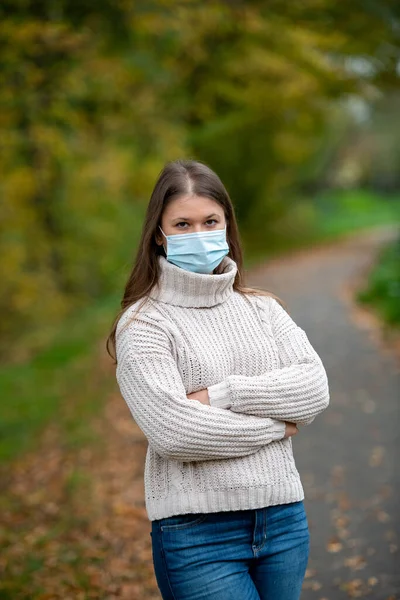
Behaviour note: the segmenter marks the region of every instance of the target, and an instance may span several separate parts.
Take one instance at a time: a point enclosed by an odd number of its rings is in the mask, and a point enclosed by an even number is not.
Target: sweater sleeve
[[[264,297],[263,301],[269,302],[271,330],[279,352],[280,367],[257,376],[230,375],[223,381],[208,388],[210,405],[231,410],[232,411],[293,422],[302,425],[309,425],[319,413],[326,409],[329,403],[329,389],[326,371],[319,356],[310,343],[304,330],[299,327],[280,304],[273,297]]]
[[[270,442],[283,438],[285,434],[285,423],[271,418],[238,414],[188,399],[173,351],[170,336],[163,325],[156,321],[144,320],[139,316],[122,328],[118,325],[116,335],[117,366],[116,375],[121,394],[128,406],[134,419],[156,452],[167,458],[182,461],[211,460],[245,456],[256,452]]]

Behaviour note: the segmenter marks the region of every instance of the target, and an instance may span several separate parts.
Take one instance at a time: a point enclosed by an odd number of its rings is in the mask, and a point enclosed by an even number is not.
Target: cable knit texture
[[[136,422],[148,440],[144,477],[146,510],[150,521],[179,514],[250,509],[298,501],[304,498],[303,488],[293,455],[291,438],[285,438],[285,420],[306,426],[329,405],[328,379],[322,361],[311,345],[305,333],[275,299],[265,296],[242,295],[232,288],[238,265],[227,255],[213,274],[195,273],[178,267],[160,255],[158,259],[161,273],[159,284],[152,289],[144,307],[133,317],[141,301],[130,306],[120,318],[116,331],[117,379],[120,390]],[[210,406],[190,398],[187,395],[208,387]]]

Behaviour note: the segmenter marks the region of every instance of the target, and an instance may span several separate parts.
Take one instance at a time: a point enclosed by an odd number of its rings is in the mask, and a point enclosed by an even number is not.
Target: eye
[[[188,225],[186,224],[188,223],[183,221],[178,223],[174,226],[180,229],[183,229],[187,227],[180,227],[180,225]],[[205,222],[206,223],[213,223],[213,224],[217,223],[217,220],[213,219],[210,219]]]

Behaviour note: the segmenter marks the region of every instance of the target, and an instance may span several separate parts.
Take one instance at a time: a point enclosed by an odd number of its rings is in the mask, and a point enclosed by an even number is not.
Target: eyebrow
[[[177,217],[172,219],[173,221],[178,220],[184,220],[189,221],[192,219],[185,217]],[[206,217],[205,218],[206,220],[214,216],[220,217],[219,216],[217,213],[213,213]]]

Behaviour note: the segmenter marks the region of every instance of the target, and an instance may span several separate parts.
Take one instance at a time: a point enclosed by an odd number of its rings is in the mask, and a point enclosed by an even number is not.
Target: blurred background
[[[158,174],[169,159],[192,158],[203,160],[220,175],[233,201],[239,223],[249,281],[282,295],[326,362],[338,403],[333,405],[331,421],[314,427],[323,446],[328,425],[339,430],[344,421],[349,428],[348,443],[358,425],[361,439],[367,438],[364,483],[379,471],[376,490],[367,487],[378,526],[375,547],[366,538],[362,554],[346,520],[357,505],[344,497],[347,454],[335,459],[333,448],[325,447],[330,471],[309,461],[312,448],[297,442],[311,514],[340,527],[322,532],[316,517],[313,524],[314,542],[303,597],[330,600],[349,597],[399,598],[400,584],[394,569],[398,546],[391,510],[377,507],[380,501],[393,499],[394,463],[385,461],[399,445],[385,428],[398,420],[398,358],[394,358],[400,320],[400,5],[393,0],[355,0],[350,3],[316,0],[291,3],[280,0],[151,1],[103,0],[2,0],[0,7],[0,175],[0,359],[0,366],[1,599],[159,598],[152,569],[149,527],[143,507],[142,473],[146,444],[117,392],[113,363],[104,348],[131,267],[149,198]],[[333,355],[330,335],[335,328],[347,336],[348,354],[342,352],[343,336]],[[378,332],[391,340],[390,356],[369,339]],[[353,302],[347,304],[349,321],[341,323],[344,288]],[[375,411],[377,396],[386,401],[382,424]],[[361,403],[347,413],[350,387]],[[339,509],[328,506],[342,481]],[[334,477],[327,487],[317,488],[318,468],[322,480]],[[343,380],[339,376],[352,360],[357,363]],[[355,463],[357,473],[364,472],[362,452]],[[368,335],[353,323],[369,323]],[[334,562],[347,548],[348,554],[333,568]],[[313,497],[324,507],[313,512]],[[358,409],[367,421],[360,426]]]

